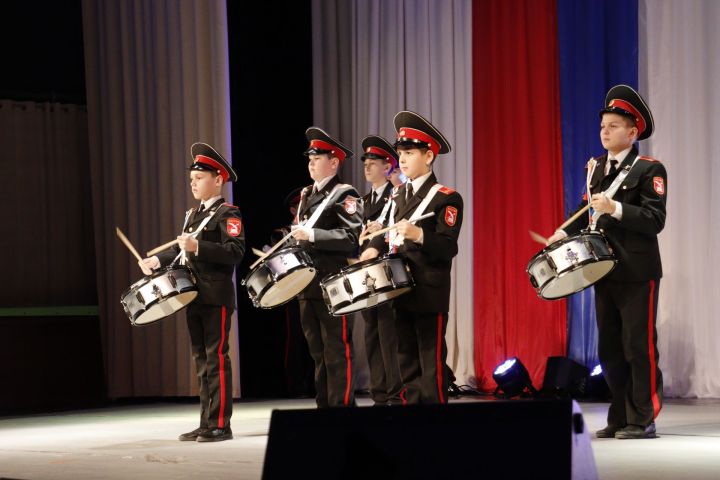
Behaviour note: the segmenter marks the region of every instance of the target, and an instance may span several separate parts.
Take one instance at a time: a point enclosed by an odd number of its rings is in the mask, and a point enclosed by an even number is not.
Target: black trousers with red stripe
[[[314,361],[315,371],[316,402],[318,407],[355,406],[352,357],[352,316],[335,317],[331,316],[324,301],[317,299],[299,299],[301,323],[310,353]]]
[[[656,319],[659,281],[619,283],[606,280],[595,285],[595,299],[599,337],[598,346],[599,356],[604,375],[612,394],[612,399],[608,414],[608,425],[622,427],[628,424],[646,426],[653,422],[662,405],[662,375],[658,363]]]
[[[398,340],[393,309],[389,303],[385,303],[373,308],[363,310],[362,315],[365,322],[365,344],[370,374],[370,380],[369,385],[371,397],[376,404],[385,404],[389,402],[395,404],[401,403],[400,394],[403,388],[399,369],[398,356]]]
[[[400,309],[395,309],[396,321],[396,327],[398,338],[398,358],[402,382],[404,383],[403,398],[408,404],[429,404],[446,403],[449,382],[448,377],[448,370],[445,366],[447,357],[447,347],[445,339],[448,317],[447,312],[433,313],[421,313]]]
[[[211,429],[229,427],[232,413],[232,371],[229,353],[229,338],[231,322],[232,309],[222,306],[198,304],[189,304],[187,311],[187,322],[197,374],[201,407],[200,427]]]

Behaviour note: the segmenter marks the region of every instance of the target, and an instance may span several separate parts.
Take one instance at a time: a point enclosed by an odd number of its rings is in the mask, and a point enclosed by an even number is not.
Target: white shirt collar
[[[617,168],[621,165],[631,150],[632,146],[622,151],[612,158],[618,161]],[[608,160],[605,166],[605,174],[607,175],[610,169],[611,155],[609,151],[607,156]]]
[[[222,197],[221,195],[217,195],[205,201],[202,201],[201,204],[204,205],[204,209],[206,210],[208,209]]]
[[[380,187],[371,190],[377,194],[377,197],[379,200],[382,196],[384,191],[387,186],[388,182],[384,182]],[[372,196],[372,191],[371,193],[371,198]]]
[[[325,187],[335,175],[335,174],[330,175],[330,176],[323,178],[320,182],[316,182],[314,183],[314,187],[316,191],[319,191]]]
[[[432,169],[431,171],[411,181],[413,188],[413,192],[414,194],[418,192],[422,186],[431,175],[432,173]]]

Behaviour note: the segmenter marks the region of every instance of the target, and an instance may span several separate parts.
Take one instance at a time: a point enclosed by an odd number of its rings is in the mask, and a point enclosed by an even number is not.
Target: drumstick
[[[116,226],[116,234],[121,241],[130,251],[137,259],[140,262],[142,262],[142,259],[140,255],[121,230]]]
[[[146,253],[147,257],[151,257],[159,252],[171,247],[177,243],[178,241],[179,240],[175,239],[155,248],[151,250]]]
[[[543,245],[547,245],[548,242],[546,238],[535,232],[531,230],[529,230],[530,238],[531,236],[532,240]]]
[[[571,217],[566,220],[563,224],[559,226],[556,230],[561,230],[563,229],[572,223],[589,209],[589,204],[586,204],[584,207],[577,212]]]
[[[582,208],[557,228],[556,231],[563,229],[573,222],[588,210],[589,204]],[[544,245],[548,245],[548,239],[531,230],[530,229],[529,233],[532,239],[537,242]]]
[[[388,227],[360,237],[359,239],[359,243],[363,243],[366,240],[368,240],[380,235],[397,228],[399,224],[395,224],[394,226]],[[420,220],[431,217],[436,214],[434,212],[430,212],[413,219],[407,221],[410,223],[414,223]]]
[[[252,270],[261,262],[270,255],[283,244],[292,236],[292,231],[286,235],[271,248],[266,252],[265,252],[250,266],[250,270]]]
[[[255,255],[260,256],[264,255],[264,252],[253,247],[251,250]]]

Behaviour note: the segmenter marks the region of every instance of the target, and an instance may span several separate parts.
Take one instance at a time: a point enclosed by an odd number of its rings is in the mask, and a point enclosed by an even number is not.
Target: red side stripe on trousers
[[[648,349],[650,365],[650,388],[654,414],[653,418],[657,417],[661,408],[660,401],[657,394],[657,380],[656,375],[657,369],[655,357],[654,330],[655,309],[654,300],[656,283],[653,279],[650,283],[648,325]]]
[[[437,366],[436,364],[437,372],[437,381],[439,398],[440,404],[445,403],[443,388],[443,375],[442,354],[443,336],[442,332],[443,328],[443,318],[442,313],[438,313],[437,337],[437,341],[436,356]]]
[[[220,405],[218,421],[218,428],[224,428],[224,412],[226,400],[225,395],[225,374],[223,348],[225,341],[226,308],[223,304],[222,308],[221,321],[221,341],[218,348],[220,381]]]
[[[345,406],[349,405],[350,392],[351,388],[352,380],[351,353],[350,346],[347,340],[347,326],[346,317],[344,314],[342,317],[342,326],[343,342],[345,346],[345,353],[347,366],[346,373],[346,389],[344,399],[344,404]]]

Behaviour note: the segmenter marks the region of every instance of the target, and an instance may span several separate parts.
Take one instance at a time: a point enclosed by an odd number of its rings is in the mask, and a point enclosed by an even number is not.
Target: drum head
[[[286,303],[294,298],[300,293],[312,282],[316,275],[316,270],[312,267],[308,267],[295,270],[286,275],[263,293],[259,300],[259,308],[272,308]]]
[[[571,271],[564,272],[559,276],[549,281],[540,292],[541,297],[549,300],[562,298],[582,290],[592,285],[607,275],[615,268],[616,260],[603,260],[598,262],[583,265]]]
[[[194,290],[175,295],[152,305],[132,322],[133,325],[146,325],[157,321],[177,312],[192,302],[198,296],[198,291]]]
[[[378,305],[382,304],[410,291],[413,287],[404,287],[370,296],[366,298],[356,301],[351,304],[332,313],[333,316],[340,316],[374,307]]]

